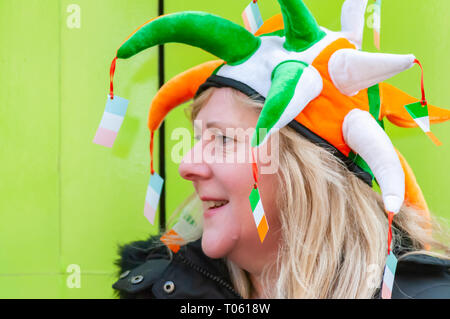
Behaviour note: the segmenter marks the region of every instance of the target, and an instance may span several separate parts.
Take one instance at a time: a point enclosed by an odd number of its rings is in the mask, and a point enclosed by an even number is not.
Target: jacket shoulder
[[[118,275],[119,280],[113,284],[117,296],[123,299],[142,298],[210,298],[214,299],[221,298],[239,298],[231,285],[227,267],[222,259],[211,259],[204,254],[201,248],[201,239],[183,246],[176,254],[172,254],[160,240],[160,236],[154,236],[144,241],[139,241],[119,247],[119,259],[115,262],[119,269]]]
[[[139,298],[152,298],[152,292],[140,288],[149,285],[149,277],[147,273],[145,277],[142,276],[148,266],[145,266],[149,260],[153,260],[151,267],[153,273],[153,277],[160,275],[167,266],[169,262],[170,256],[167,248],[162,243],[159,236],[150,236],[149,239],[136,241],[118,246],[118,257],[114,263],[117,270],[116,277],[119,279],[113,286],[116,296],[122,299]],[[139,282],[141,276],[145,279]]]
[[[399,259],[396,272],[392,294],[392,299],[450,299],[450,260],[442,259],[428,255],[419,253],[404,256]]]

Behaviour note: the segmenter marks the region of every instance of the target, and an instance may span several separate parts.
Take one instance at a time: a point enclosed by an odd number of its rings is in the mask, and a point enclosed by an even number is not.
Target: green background
[[[158,50],[154,47],[129,60],[118,61],[115,78],[115,94],[131,100],[119,135],[112,149],[91,143],[100,122],[109,88],[109,68],[116,49],[129,34],[146,21],[157,16],[157,0],[0,0],[0,294],[0,298],[113,298],[112,283],[116,280],[114,263],[117,245],[144,238],[157,232],[157,227],[150,225],[143,215],[144,199],[149,176],[149,134],[146,125],[149,104],[158,89]],[[450,10],[449,0],[398,0],[383,2],[381,36],[382,53],[414,53],[424,65],[427,97],[432,104],[450,109],[450,74],[450,42],[447,38],[450,22],[444,14]],[[438,216],[449,218],[450,199],[447,184],[450,175],[447,164],[450,153],[450,124],[433,125],[434,134],[445,144],[439,148],[433,145],[420,129],[400,129],[388,123],[386,129],[396,146],[408,160],[416,175],[431,209]],[[167,160],[167,212],[173,211],[193,189],[190,184],[179,177],[176,163],[171,161],[171,147],[178,141],[170,139],[173,129],[181,126],[190,127],[181,107],[169,115],[166,122]],[[242,25],[241,13],[250,1],[165,0],[165,13],[194,10],[213,13]],[[203,50],[185,45],[170,43],[165,46],[166,80],[191,67],[215,58]],[[340,10],[343,0],[305,0],[321,25],[333,30],[340,29]],[[420,69],[416,67],[387,81],[416,97],[420,96]],[[69,288],[67,267],[72,264],[80,265],[81,273],[81,288]],[[281,11],[276,0],[259,0],[259,4],[264,20]],[[70,4],[80,5],[81,28],[70,28],[68,22],[72,13],[67,11]],[[365,51],[375,51],[371,30],[366,27],[364,45]]]

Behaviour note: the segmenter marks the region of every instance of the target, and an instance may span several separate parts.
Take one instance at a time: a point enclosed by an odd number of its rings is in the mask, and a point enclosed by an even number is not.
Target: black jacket
[[[202,252],[200,240],[181,247],[179,251],[170,258],[167,247],[159,241],[159,236],[151,237],[146,241],[138,241],[118,248],[120,257],[116,264],[119,268],[119,280],[112,285],[120,298],[125,299],[155,298],[170,299],[235,299],[242,297],[233,289],[225,262],[222,260],[209,258]]]
[[[205,298],[212,299],[234,299],[242,297],[233,289],[227,268],[224,261],[220,259],[211,259],[204,254],[201,248],[201,240],[186,245],[170,258],[167,249],[156,236],[144,241],[139,241],[120,247],[119,252],[120,258],[116,263],[119,269],[119,280],[112,285],[120,298],[197,299]],[[400,256],[397,268],[392,295],[392,299],[450,299],[450,261],[436,258],[421,254],[401,257],[401,251],[393,251]],[[379,289],[373,298],[381,298]]]

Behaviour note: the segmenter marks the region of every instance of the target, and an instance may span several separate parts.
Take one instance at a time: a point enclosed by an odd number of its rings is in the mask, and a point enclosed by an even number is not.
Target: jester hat
[[[148,126],[152,137],[166,116],[173,108],[194,98],[209,87],[232,87],[250,96],[259,96],[264,103],[252,141],[252,146],[257,147],[264,143],[271,134],[288,125],[313,142],[326,148],[343,161],[353,173],[371,186],[374,179],[379,184],[386,211],[397,214],[404,203],[420,209],[428,215],[428,207],[411,169],[406,160],[392,144],[384,129],[384,118],[401,127],[418,127],[417,123],[404,106],[418,102],[429,110],[423,126],[429,131],[429,125],[450,120],[450,111],[427,104],[423,93],[422,100],[415,99],[393,86],[382,82],[420,62],[412,55],[402,55],[362,52],[361,48],[367,0],[345,0],[341,17],[342,31],[335,32],[319,26],[310,12],[301,0],[278,0],[282,12],[267,20],[255,34],[236,24],[213,14],[191,11],[162,15],[147,22],[132,34],[119,48],[113,63],[114,68],[117,59],[127,59],[151,47],[171,42],[183,43],[203,49],[219,58],[194,67],[176,76],[162,86],[152,101],[148,117]]]

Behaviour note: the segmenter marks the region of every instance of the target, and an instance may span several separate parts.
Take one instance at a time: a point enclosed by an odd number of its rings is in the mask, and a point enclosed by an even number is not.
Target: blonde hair
[[[278,202],[279,216],[283,231],[277,259],[272,265],[268,265],[264,271],[264,285],[268,287],[270,274],[278,274],[275,282],[270,283],[271,289],[264,289],[266,298],[372,298],[382,280],[382,275],[387,255],[387,239],[388,225],[381,196],[347,169],[343,163],[323,147],[315,145],[290,128],[286,127],[279,131],[280,147],[279,181],[282,189],[278,194]],[[425,217],[425,213],[411,207],[403,206],[401,212],[395,217],[393,227],[393,246],[408,248],[415,253],[419,252],[433,254],[424,247],[438,250],[447,254],[450,247],[432,238],[430,228],[436,228],[438,233],[448,237],[448,233],[443,233],[436,223]],[[245,298],[251,298],[252,289],[248,274],[228,260],[228,266],[235,289]],[[216,88],[209,88],[196,99],[191,106],[191,119],[195,119],[199,111],[207,102]],[[232,89],[232,95],[236,102],[244,106],[262,108],[262,104],[248,97],[236,90]],[[439,255],[445,259],[449,256]]]

